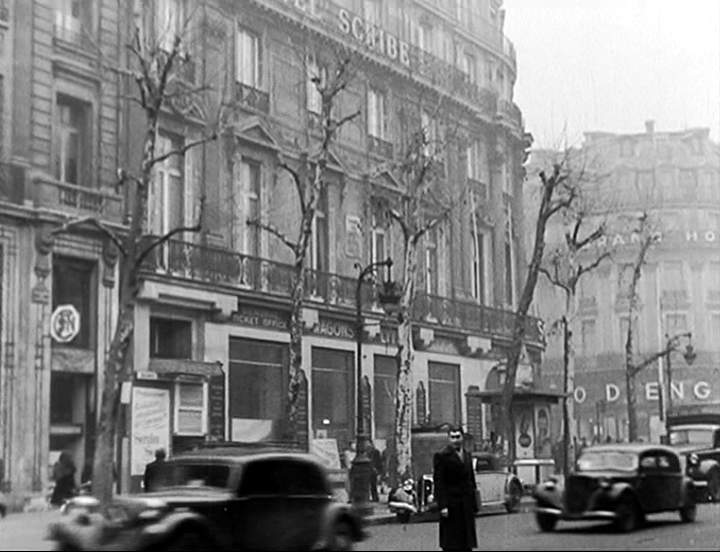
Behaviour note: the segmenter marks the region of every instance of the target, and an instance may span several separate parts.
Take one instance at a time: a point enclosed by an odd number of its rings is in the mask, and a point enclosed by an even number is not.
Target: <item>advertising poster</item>
[[[164,448],[170,455],[170,401],[169,390],[143,387],[133,387],[132,406],[131,475],[135,476],[144,474],[146,464],[154,460],[154,453],[159,448]]]

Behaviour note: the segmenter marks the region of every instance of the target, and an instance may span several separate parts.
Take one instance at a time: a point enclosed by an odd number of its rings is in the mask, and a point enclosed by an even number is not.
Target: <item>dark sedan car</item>
[[[256,452],[241,455],[236,448],[195,451],[168,460],[160,472],[158,487],[151,492],[135,495],[118,496],[111,505],[101,509],[94,499],[80,497],[68,507],[69,515],[50,528],[50,536],[61,550],[188,550],[192,549],[257,550],[350,550],[364,535],[360,518],[349,505],[334,500],[326,471],[308,454],[277,452]]]
[[[536,501],[536,519],[541,531],[552,531],[559,520],[611,520],[619,531],[630,531],[641,525],[647,514],[666,511],[678,511],[682,522],[693,522],[696,516],[696,509],[693,481],[686,475],[682,458],[672,448],[660,445],[634,443],[599,445],[586,448],[577,461],[575,471],[568,477],[567,488],[563,489],[556,481],[547,481],[537,487],[534,493]]]

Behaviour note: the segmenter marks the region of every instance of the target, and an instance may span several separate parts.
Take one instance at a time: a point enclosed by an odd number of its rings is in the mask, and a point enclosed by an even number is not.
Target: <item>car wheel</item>
[[[208,549],[208,538],[197,530],[191,529],[187,529],[176,533],[161,546],[158,548],[161,550],[171,552],[169,551],[185,552]]]
[[[720,502],[720,472],[714,469],[709,476],[707,489],[708,491],[708,500],[712,502]]]
[[[679,511],[681,521],[685,523],[691,523],[696,520],[697,512],[697,507],[695,501],[690,493],[688,491],[687,496],[687,502]]]
[[[511,513],[517,512],[521,501],[523,492],[520,484],[515,481],[510,485],[509,495],[505,505],[508,512]]]
[[[549,532],[553,531],[556,525],[558,520],[557,516],[552,515],[544,513],[536,513],[536,520],[539,527],[543,532]]]
[[[623,532],[630,532],[636,529],[640,523],[641,520],[637,506],[632,502],[627,500],[620,503],[616,510],[617,518],[614,523],[616,530]]]
[[[329,540],[327,550],[340,552],[343,551],[349,551],[353,549],[353,527],[346,521],[339,521],[334,524]]]

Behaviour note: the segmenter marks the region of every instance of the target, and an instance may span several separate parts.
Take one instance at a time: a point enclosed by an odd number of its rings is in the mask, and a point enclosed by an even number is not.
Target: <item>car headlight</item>
[[[698,465],[699,463],[699,458],[697,454],[693,453],[691,453],[688,457],[688,462],[689,466],[694,467]]]
[[[605,478],[601,478],[599,482],[599,487],[603,489],[609,489],[611,486],[611,481]]]

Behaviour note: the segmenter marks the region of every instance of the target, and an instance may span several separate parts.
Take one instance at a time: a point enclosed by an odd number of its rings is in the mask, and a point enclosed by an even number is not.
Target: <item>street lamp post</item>
[[[692,365],[697,356],[692,345],[692,332],[686,332],[670,337],[666,334],[666,367],[667,389],[667,396],[665,418],[665,430],[667,442],[669,443],[670,435],[670,423],[668,418],[672,408],[672,377],[671,356],[673,351],[677,350],[678,345],[677,342],[680,338],[687,338],[688,342],[683,353],[683,357],[688,365]]]
[[[390,272],[393,262],[389,257],[385,260],[373,262],[363,268],[358,262],[354,267],[360,270],[357,280],[356,289],[356,317],[355,322],[356,346],[356,454],[352,461],[350,472],[350,491],[352,503],[366,509],[370,491],[370,483],[372,466],[367,451],[367,442],[370,437],[370,428],[365,428],[364,419],[365,419],[364,406],[362,395],[362,346],[364,326],[362,314],[362,285],[365,278],[374,272],[377,267],[385,266],[387,270],[387,279],[382,284],[382,290],[379,295],[381,304],[385,306],[397,304],[400,298],[395,284],[390,278]]]

